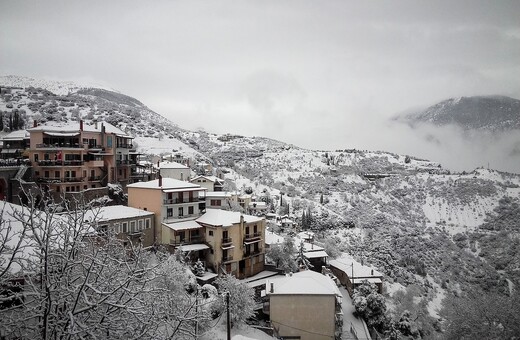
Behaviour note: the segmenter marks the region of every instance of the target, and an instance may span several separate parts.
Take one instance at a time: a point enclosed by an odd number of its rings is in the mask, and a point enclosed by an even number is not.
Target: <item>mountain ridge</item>
[[[520,100],[502,95],[487,95],[485,96],[477,96],[450,98],[432,105],[425,109],[420,111],[397,116],[396,120],[405,122],[413,125],[423,123],[429,123],[439,126],[453,124],[465,130],[485,130],[495,132],[500,132],[520,129]]]

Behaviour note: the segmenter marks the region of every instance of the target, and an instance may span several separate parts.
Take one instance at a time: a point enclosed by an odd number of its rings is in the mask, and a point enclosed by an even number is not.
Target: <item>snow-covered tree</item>
[[[225,295],[229,293],[229,301],[230,317],[232,326],[242,324],[254,316],[254,307],[255,303],[254,294],[254,290],[244,283],[237,279],[233,275],[225,274],[217,279],[215,283],[218,287],[221,299],[218,308],[221,313],[225,313],[226,303],[226,297]]]
[[[85,213],[90,207],[83,201],[74,202],[76,206],[85,208],[78,210],[70,210],[63,214],[57,215],[52,208],[51,202],[41,193],[43,199],[36,199],[36,194],[26,193],[27,203],[23,206],[8,205],[10,211],[3,210],[0,219],[0,286],[2,290],[0,297],[0,333],[8,338],[60,339],[65,338],[105,338],[116,339],[184,337],[192,338],[197,324],[204,320],[197,310],[197,299],[188,289],[194,282],[187,267],[168,254],[157,254],[145,252],[138,246],[127,246],[109,233],[97,234],[92,220],[86,222]],[[43,211],[37,208],[43,206]]]
[[[273,263],[275,264],[277,268],[282,269],[285,273],[294,272],[298,271],[298,265],[296,262],[294,254],[295,254],[296,250],[294,243],[294,239],[290,236],[286,236],[282,244],[276,244],[272,245],[266,253],[266,257]]]
[[[377,293],[375,285],[374,285],[365,280],[354,292],[353,299],[353,304],[354,304],[356,313],[365,319],[369,327],[374,327],[381,332],[385,332],[391,324],[386,314],[387,308],[385,299],[381,294]]]

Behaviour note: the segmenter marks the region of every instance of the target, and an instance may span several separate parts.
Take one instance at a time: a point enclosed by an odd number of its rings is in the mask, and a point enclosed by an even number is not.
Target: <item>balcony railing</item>
[[[262,237],[261,236],[261,232],[256,232],[254,233],[246,234],[245,236],[245,240],[250,240],[258,238]]]
[[[232,242],[232,238],[228,238],[230,237],[226,238],[223,238],[222,241],[222,245],[227,244],[233,243]]]
[[[223,263],[233,261],[233,256],[231,255],[227,256],[223,256],[222,258],[222,261]]]
[[[85,163],[84,162],[80,160],[71,160],[67,161],[59,160],[41,160],[36,163],[40,166],[81,166]]]
[[[128,160],[116,160],[116,164],[119,165],[129,165],[130,163],[130,161]]]
[[[172,245],[176,247],[179,246],[183,245],[196,244],[203,243],[204,239],[200,236],[193,237],[184,239],[179,241],[175,240],[170,240],[170,245]]]
[[[38,182],[47,183],[54,183],[73,182],[82,182],[84,178],[82,177],[63,177],[65,178],[57,177],[40,177],[36,179]]]
[[[173,204],[190,203],[199,202],[199,199],[197,198],[183,198],[181,199],[177,198],[174,198],[170,199],[164,199],[163,202],[165,204]]]
[[[90,176],[89,178],[88,176],[88,181],[99,181],[101,180],[101,176]]]
[[[123,148],[132,149],[133,147],[133,145],[131,144],[122,144],[118,143],[117,145],[116,143],[116,148]]]
[[[255,250],[245,251],[244,253],[244,257],[254,256],[255,255],[260,254],[262,253],[262,249],[257,249],[259,250]]]
[[[47,149],[52,148],[52,149],[71,148],[83,148],[83,145],[81,145],[77,143],[73,144],[69,143],[65,143],[57,144],[59,143],[53,144],[48,144],[42,143],[40,144],[36,144],[36,148],[39,149],[44,148],[42,149]]]

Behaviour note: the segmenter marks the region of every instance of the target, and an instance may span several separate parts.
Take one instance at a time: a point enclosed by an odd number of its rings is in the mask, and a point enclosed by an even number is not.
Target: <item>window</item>
[[[167,208],[167,217],[172,217],[173,215],[173,208]]]
[[[38,162],[38,154],[34,154],[34,161],[37,162]]]
[[[136,223],[135,221],[131,221],[130,224],[130,232],[132,233],[136,232]]]
[[[209,230],[208,235],[212,237],[213,235],[213,231],[211,230]]]
[[[210,200],[210,205],[213,206],[221,206],[221,200]]]
[[[49,171],[44,171],[44,176],[45,178],[49,178],[50,174]]]
[[[183,216],[183,207],[179,207],[178,210],[178,216],[181,217]]]
[[[108,148],[112,148],[112,136],[107,136],[107,146]]]
[[[114,223],[114,232],[117,234],[121,232],[121,227],[120,223]]]
[[[194,214],[194,208],[193,206],[189,206],[188,209],[188,215],[190,215]]]
[[[122,225],[122,231],[123,233],[127,233],[128,231],[128,224],[127,222],[123,222]]]
[[[60,175],[60,171],[55,171],[55,178],[58,179],[59,179],[61,174]]]
[[[151,219],[149,218],[145,220],[145,228],[148,229],[151,227]]]
[[[108,226],[106,225],[102,225],[100,226],[99,226],[98,230],[100,233],[101,234],[107,234],[108,228]]]
[[[138,231],[142,231],[144,228],[144,220],[139,220],[138,223]]]

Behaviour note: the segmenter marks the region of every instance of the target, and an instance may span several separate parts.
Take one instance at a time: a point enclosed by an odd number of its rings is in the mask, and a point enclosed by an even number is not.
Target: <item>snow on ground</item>
[[[231,329],[231,338],[234,340],[247,340],[251,339],[260,340],[270,340],[275,339],[264,332],[247,325],[243,325],[239,326],[236,326]],[[225,315],[223,315],[215,326],[209,330],[199,337],[200,340],[205,340],[226,339],[227,335],[226,322]]]
[[[137,151],[148,154],[153,154],[158,155],[162,153],[168,153],[177,152],[187,157],[194,158],[207,158],[199,152],[177,139],[173,138],[164,138],[160,140],[154,137],[135,137],[134,141],[138,144]]]
[[[435,318],[440,318],[439,312],[441,311],[442,307],[442,301],[445,299],[446,295],[446,291],[438,284],[432,279],[430,282],[432,284],[433,288],[433,292],[435,292],[435,294],[432,300],[428,302],[427,309],[430,315],[431,316]]]

